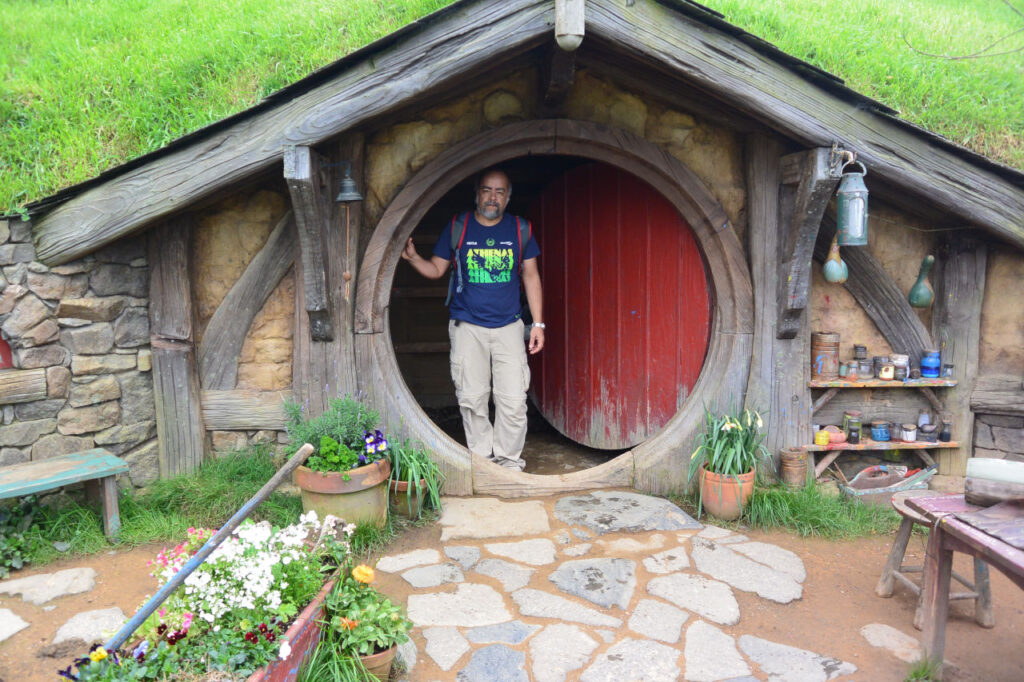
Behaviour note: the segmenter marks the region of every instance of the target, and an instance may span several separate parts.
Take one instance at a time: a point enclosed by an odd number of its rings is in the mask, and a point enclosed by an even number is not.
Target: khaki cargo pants
[[[530,376],[524,339],[524,323],[520,320],[500,328],[491,329],[461,321],[449,320],[451,371],[470,451],[506,467],[522,470],[525,465],[522,455],[527,429],[527,392]],[[489,399],[492,394],[492,379],[495,420],[493,427],[489,418]]]

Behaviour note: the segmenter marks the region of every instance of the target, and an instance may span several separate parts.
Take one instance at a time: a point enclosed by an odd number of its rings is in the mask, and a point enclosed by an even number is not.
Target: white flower
[[[289,642],[286,640],[284,640],[281,645],[279,652],[279,660],[286,660],[290,656],[291,652],[291,648]]]

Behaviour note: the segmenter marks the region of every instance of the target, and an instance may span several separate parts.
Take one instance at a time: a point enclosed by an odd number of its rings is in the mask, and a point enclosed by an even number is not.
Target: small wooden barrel
[[[780,463],[780,479],[787,486],[793,488],[800,488],[807,484],[807,469],[808,453],[800,448],[789,448],[781,450]]]
[[[840,334],[831,332],[814,332],[811,336],[811,379],[828,380],[834,380],[839,378],[839,352]]]

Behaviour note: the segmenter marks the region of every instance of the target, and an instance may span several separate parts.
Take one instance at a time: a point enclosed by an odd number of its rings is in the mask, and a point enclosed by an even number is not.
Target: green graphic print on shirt
[[[469,282],[478,284],[501,283],[511,283],[514,257],[512,248],[499,249],[491,248],[472,248],[467,252],[467,270]]]

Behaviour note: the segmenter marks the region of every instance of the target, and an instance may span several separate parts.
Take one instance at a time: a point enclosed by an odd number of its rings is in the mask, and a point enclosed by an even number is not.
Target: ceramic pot
[[[389,483],[389,498],[391,509],[396,514],[409,518],[418,518],[422,509],[426,496],[415,491],[410,494],[408,481],[391,481]],[[422,478],[419,482],[419,490],[425,490],[426,482]]]
[[[738,476],[723,475],[707,471],[702,464],[700,471],[701,502],[704,509],[717,518],[725,520],[734,520],[739,518],[754,489],[755,475],[754,470]]]
[[[935,261],[934,255],[927,255],[923,260],[920,268],[918,277],[908,294],[908,300],[911,306],[917,308],[926,308],[932,305],[934,298],[934,293],[926,281],[927,276]]]
[[[359,657],[363,665],[371,675],[381,682],[386,682],[390,675],[391,667],[397,651],[397,645],[393,645],[390,649],[371,655]]]
[[[386,486],[391,470],[387,459],[344,472],[316,472],[304,466],[297,467],[294,476],[295,485],[300,488],[304,511],[315,510],[322,520],[329,513],[340,518],[347,523],[370,523],[382,528],[386,522],[388,510],[388,491]]]

